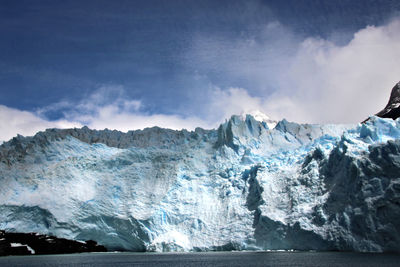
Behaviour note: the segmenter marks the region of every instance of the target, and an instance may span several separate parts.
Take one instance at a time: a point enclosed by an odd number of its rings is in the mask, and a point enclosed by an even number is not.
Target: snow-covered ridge
[[[291,123],[283,119],[273,128],[249,115],[244,117],[234,116],[215,130],[176,131],[154,128],[124,133],[116,131],[94,131],[87,128],[63,130],[52,129],[27,138],[19,136],[0,146],[0,178],[3,185],[0,189],[0,228],[8,231],[35,232],[82,240],[92,239],[109,248],[142,251],[169,251],[251,249],[296,249],[376,251],[400,251],[400,244],[400,139],[400,122],[374,117],[365,124],[355,125],[315,125]]]
[[[258,110],[254,110],[247,113],[243,112],[241,115],[242,120],[245,120],[247,115],[251,115],[255,120],[266,123],[269,129],[273,129],[276,126],[277,122],[277,121],[271,119],[269,116]]]

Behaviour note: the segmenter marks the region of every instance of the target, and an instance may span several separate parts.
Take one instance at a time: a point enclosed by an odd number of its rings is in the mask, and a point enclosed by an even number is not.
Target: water
[[[353,253],[341,252],[210,252],[208,253],[91,253],[59,255],[16,256],[0,257],[0,266],[38,266],[42,267],[47,266],[243,266],[247,267],[252,266],[364,266],[400,266],[400,254]]]

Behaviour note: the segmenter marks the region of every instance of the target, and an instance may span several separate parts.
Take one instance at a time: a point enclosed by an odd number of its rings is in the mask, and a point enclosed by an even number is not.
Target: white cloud
[[[24,111],[7,107],[3,105],[0,105],[0,144],[2,141],[6,141],[19,134],[26,136],[34,135],[37,132],[43,130],[47,128],[64,128],[83,127],[78,123],[70,122],[66,120],[49,121],[41,118],[32,112]]]
[[[262,99],[257,97],[250,96],[248,92],[242,88],[230,88],[226,90],[222,90],[216,86],[210,93],[210,97],[211,101],[207,105],[209,121],[213,122],[214,126],[216,127],[218,123],[229,117],[234,114],[239,115],[237,114],[247,113],[249,114],[257,110],[262,112],[266,111],[265,110],[262,103]]]
[[[77,104],[68,108],[64,113],[65,118],[70,121],[77,121],[94,129],[114,129],[127,132],[126,131],[156,126],[173,129],[185,129],[192,130],[199,126],[208,127],[209,125],[204,121],[194,116],[187,117],[174,114],[150,114],[141,110],[142,106],[141,101],[129,99],[125,92],[125,89],[121,86],[103,86]]]
[[[385,26],[377,27],[370,26],[355,33],[354,37],[346,46],[337,46],[330,41],[312,38],[307,39],[302,42],[296,56],[286,70],[282,70],[287,79],[280,82],[278,91],[271,96],[266,98],[265,104],[268,111],[276,116],[283,116],[295,121],[310,122],[323,122],[350,123],[359,122],[382,109],[388,101],[390,90],[400,79],[400,66],[399,62],[400,54],[400,20],[396,20]]]
[[[86,125],[94,129],[102,129],[106,128],[124,131],[156,126],[178,130],[183,129],[193,130],[197,127],[209,129],[218,127],[220,123],[234,114],[251,113],[258,111],[265,112],[262,99],[257,97],[251,96],[244,88],[231,88],[224,90],[217,87],[212,87],[207,93],[207,103],[203,103],[202,108],[202,117],[193,115],[187,116],[172,114],[151,114],[141,111],[142,104],[136,100],[128,100],[122,87],[117,87],[120,92],[116,98],[109,97],[110,93],[103,93],[106,91],[112,91],[116,89],[113,85],[101,88],[92,95],[76,105],[73,111],[65,112],[65,116],[70,121],[77,121]],[[103,101],[105,94],[108,101]],[[136,107],[133,109],[129,108],[132,106]],[[100,101],[91,100],[96,99]]]
[[[241,86],[251,98],[251,103],[271,117],[277,119],[286,118],[290,120],[300,122],[323,123],[331,122],[340,123],[357,123],[382,109],[388,100],[390,90],[400,79],[400,19],[396,19],[384,26],[370,26],[356,32],[351,40],[344,45],[339,45],[328,39],[309,38],[303,39],[278,23],[269,23],[265,29],[252,38],[239,38],[228,40],[203,36],[195,40],[197,44],[187,55],[189,64],[198,66],[198,74],[207,76],[215,86],[225,83],[225,88]],[[242,101],[231,102],[232,98],[219,99],[219,106],[228,113],[248,109],[249,98],[244,97]],[[228,95],[232,93],[229,89],[225,90]]]
[[[197,117],[193,116],[186,117],[173,114],[169,115],[165,114],[150,114],[139,111],[142,105],[140,101],[129,99],[126,95],[123,87],[114,85],[110,86],[103,86],[79,102],[74,103],[64,100],[39,109],[35,112],[24,111],[0,105],[0,141],[6,141],[19,134],[26,136],[34,135],[36,132],[44,130],[48,128],[66,128],[81,127],[85,125],[93,129],[114,129],[126,132],[126,131],[156,126],[178,130],[183,129],[193,130],[197,127],[212,128],[211,124]],[[46,120],[46,114],[51,113],[56,111],[64,113],[64,119],[55,121]]]
[[[209,128],[209,124],[202,120],[198,118],[194,117],[184,117],[176,115],[170,115],[158,114],[150,115],[142,114],[120,113],[114,113],[113,111],[106,108],[102,108],[100,116],[96,117],[91,117],[88,126],[94,129],[104,129],[104,128],[121,130],[127,132],[125,131],[136,129],[141,129],[155,126],[179,130],[184,129],[193,130],[197,127],[201,127]]]

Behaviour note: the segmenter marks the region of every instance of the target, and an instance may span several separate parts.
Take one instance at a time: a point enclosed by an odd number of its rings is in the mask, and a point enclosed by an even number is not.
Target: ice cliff
[[[373,117],[366,124],[350,125],[315,125],[291,123],[285,120],[278,122],[272,130],[266,122],[258,121],[249,115],[244,117],[234,116],[215,130],[176,131],[158,128],[153,128],[125,133],[107,130],[97,131],[86,128],[65,130],[51,129],[31,137],[18,136],[0,146],[0,229],[17,232],[35,232],[79,240],[92,239],[112,250],[157,251],[170,251],[250,249],[350,250],[361,251],[400,251],[400,121]]]

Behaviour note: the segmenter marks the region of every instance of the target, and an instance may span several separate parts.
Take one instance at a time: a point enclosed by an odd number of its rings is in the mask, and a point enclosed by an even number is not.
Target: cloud
[[[209,112],[208,116],[208,120],[214,124],[215,127],[225,119],[228,118],[234,114],[238,115],[243,113],[250,114],[258,110],[262,112],[265,111],[261,98],[256,97],[249,95],[248,91],[242,88],[228,88],[227,90],[223,90],[217,87],[215,87],[210,94],[210,101],[207,106]]]
[[[188,69],[196,69],[196,76],[207,77],[208,81],[216,87],[225,88],[244,88],[250,92],[264,97],[266,93],[270,93],[277,89],[277,85],[279,81],[285,78],[282,72],[291,62],[297,51],[302,39],[289,29],[278,22],[275,21],[259,27],[259,31],[253,31],[247,35],[230,38],[224,38],[220,36],[199,35],[194,39],[192,47],[187,53],[184,62],[188,67]]]
[[[343,42],[340,37],[340,33],[334,34],[335,40],[323,39],[315,37],[303,38],[277,22],[267,24],[262,31],[255,33],[252,37],[228,39],[206,36],[199,36],[187,57],[189,63],[197,66],[198,75],[207,76],[214,87],[221,88],[228,94],[235,95],[231,88],[235,87],[246,88],[240,92],[250,97],[244,97],[242,101],[237,101],[218,92],[223,98],[218,102],[220,107],[228,112],[239,110],[246,111],[250,102],[271,117],[277,119],[287,118],[292,121],[315,123],[357,123],[382,109],[387,102],[391,89],[400,79],[400,65],[397,61],[400,57],[400,19],[395,19],[383,26],[369,26],[356,32],[349,41]]]
[[[139,100],[131,99],[126,95],[126,91],[124,87],[119,85],[109,85],[101,87],[79,103],[71,105],[63,111],[64,117],[69,121],[76,121],[94,129],[117,129],[125,132],[130,130],[139,129],[156,126],[173,129],[187,129],[192,130],[199,126],[207,127],[210,125],[196,116],[186,116],[174,114],[151,114],[143,110],[143,103]]]
[[[47,128],[65,128],[82,127],[82,125],[78,123],[74,122],[70,122],[66,120],[49,121],[41,118],[37,115],[31,112],[18,110],[19,109],[10,108],[4,105],[0,105],[0,144],[2,141],[6,141],[19,134],[26,136],[34,135],[38,131],[44,130]]]
[[[397,61],[400,57],[400,20],[395,20],[385,26],[378,27],[370,26],[357,32],[349,43],[343,46],[338,46],[328,40],[309,38],[302,42],[295,57],[289,66],[281,72],[288,78],[281,81],[277,91],[266,99],[265,103],[268,111],[276,116],[284,116],[295,121],[349,123],[359,122],[382,109],[388,101],[390,90],[400,79],[400,65]]]
[[[6,141],[19,134],[25,136],[29,136],[33,135],[37,132],[50,128],[66,128],[81,127],[85,125],[93,129],[114,129],[126,132],[126,131],[156,126],[178,130],[183,129],[193,130],[197,127],[212,128],[212,125],[206,121],[194,116],[185,116],[173,114],[150,114],[144,111],[141,111],[142,105],[141,101],[129,99],[126,94],[126,90],[122,86],[114,85],[100,86],[100,88],[77,103],[64,100],[39,109],[34,112],[23,111],[16,109],[0,105],[0,142]],[[52,121],[46,118],[49,114],[61,112],[63,119]]]

